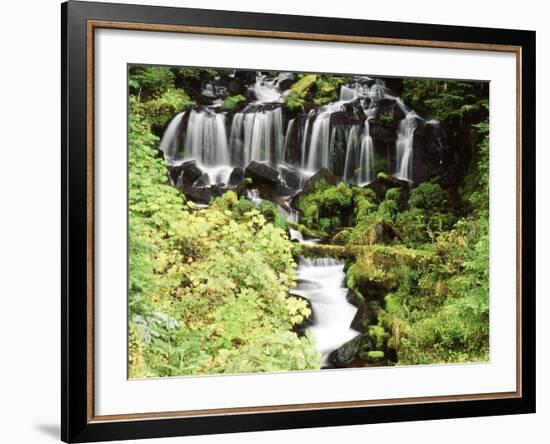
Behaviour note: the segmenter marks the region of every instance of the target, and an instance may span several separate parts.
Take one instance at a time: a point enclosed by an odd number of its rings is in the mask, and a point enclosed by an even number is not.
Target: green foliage
[[[138,102],[132,95],[129,99],[134,101],[134,109],[143,115],[148,116],[148,120],[152,127],[157,129],[161,129],[178,113],[186,110],[195,105],[195,104],[182,89],[169,88],[159,96],[146,101]]]
[[[415,109],[419,110],[425,115],[440,121],[477,121],[486,116],[486,105],[488,101],[488,89],[484,83],[466,82],[447,80],[404,79],[403,83],[404,87],[402,97],[412,105]]]
[[[340,87],[350,81],[349,77],[336,76],[332,75],[321,75],[317,77],[316,86],[316,93],[313,102],[316,105],[325,105],[331,102],[337,101],[339,98]]]
[[[285,104],[288,108],[292,110],[299,109],[303,108],[307,97],[311,90],[315,85],[317,81],[317,75],[310,74],[303,76],[292,85],[284,99]]]
[[[298,207],[301,211],[303,220],[308,226],[326,231],[340,227],[342,222],[342,218],[352,211],[353,191],[343,181],[334,187],[328,184],[323,180],[319,180],[315,185],[314,191],[300,198],[298,203]]]
[[[134,66],[130,66],[128,74],[128,83],[130,92],[138,97],[138,100],[144,97],[149,98],[152,96],[159,96],[174,86],[174,75],[170,69],[166,67],[136,65]]]
[[[242,95],[233,95],[235,96],[230,96],[224,99],[222,103],[222,108],[225,110],[229,111],[234,109],[238,106],[242,104],[246,101],[246,98]]]
[[[409,200],[410,209],[396,215],[396,223],[408,244],[412,245],[428,241],[434,234],[450,229],[456,220],[456,218],[449,207],[449,203],[446,194],[439,184],[429,183],[422,183],[415,188],[411,192]]]
[[[268,222],[262,213],[230,190],[205,210],[193,210],[178,191],[166,183],[166,168],[162,160],[156,158],[154,148],[159,139],[151,134],[151,125],[154,119],[136,99],[130,99],[129,140],[129,372],[131,378],[248,371],[269,371],[319,368],[321,358],[311,337],[299,337],[292,331],[312,314],[304,300],[290,296],[288,292],[295,284],[292,246],[283,230]],[[265,213],[273,215],[272,208],[266,208]]]

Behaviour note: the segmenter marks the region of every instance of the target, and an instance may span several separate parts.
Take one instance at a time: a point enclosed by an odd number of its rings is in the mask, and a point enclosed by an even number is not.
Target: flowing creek
[[[329,357],[332,352],[360,334],[350,327],[358,309],[348,302],[346,295],[348,291],[345,282],[344,261],[327,257],[319,258],[308,258],[300,256],[296,273],[297,285],[290,293],[306,299],[311,303],[312,315],[312,324],[308,329],[315,338],[318,350],[322,353],[321,367],[330,366]],[[298,211],[278,205],[279,210],[288,221],[298,221]],[[299,242],[313,244],[317,243],[319,239],[305,239],[299,231],[290,229],[290,238]],[[259,205],[257,194],[253,190],[251,197]]]

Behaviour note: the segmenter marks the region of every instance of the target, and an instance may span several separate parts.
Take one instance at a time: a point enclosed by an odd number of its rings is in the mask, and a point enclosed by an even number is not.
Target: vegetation
[[[245,102],[246,98],[242,95],[237,95],[233,96],[230,96],[223,100],[222,104],[222,108],[229,111],[234,109]]]
[[[298,255],[344,258],[349,300],[360,308],[352,327],[361,332],[356,358],[364,365],[400,365],[484,361],[489,358],[489,138],[487,88],[481,83],[403,79],[403,100],[428,118],[438,119],[463,148],[464,159],[457,183],[438,175],[413,186],[392,177],[385,162],[374,181],[364,188],[342,182],[319,180],[292,201],[300,216],[299,221],[286,221],[276,203],[266,200],[256,205],[244,196],[249,182],[243,181],[233,190],[215,193],[207,209],[198,207],[168,182],[168,171],[156,148],[159,134],[174,115],[201,103],[200,92],[206,79],[230,78],[228,73],[220,70],[134,66],[129,69],[129,374],[133,378],[226,373],[318,369],[322,360],[312,336],[302,331],[313,313],[305,299],[289,295],[295,286]],[[341,86],[351,81],[349,77],[299,73],[284,96],[284,107],[292,116],[337,100]],[[225,111],[236,112],[247,103],[237,87],[215,103]],[[304,237],[320,239],[320,243],[298,244],[290,242],[289,230],[299,231]],[[378,117],[384,131],[397,127],[400,116],[385,114]]]
[[[320,356],[310,335],[300,336],[294,331],[311,313],[305,301],[288,295],[288,290],[295,285],[292,245],[276,219],[269,223],[262,213],[273,216],[272,208],[256,209],[230,190],[205,210],[195,210],[193,203],[186,203],[181,193],[166,183],[167,172],[163,161],[157,158],[153,148],[159,141],[150,130],[156,119],[151,103],[157,100],[156,94],[165,94],[169,89],[163,90],[152,79],[140,84],[142,73],[134,78],[136,95],[151,87],[148,101],[139,101],[134,93],[130,98],[129,144],[129,278],[129,319],[130,378],[210,373],[315,369],[319,367]]]

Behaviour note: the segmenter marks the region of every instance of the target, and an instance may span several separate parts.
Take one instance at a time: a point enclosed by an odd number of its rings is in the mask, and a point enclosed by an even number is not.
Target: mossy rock
[[[339,245],[345,245],[349,242],[351,233],[349,229],[343,229],[334,235],[332,239],[332,244]]]
[[[374,350],[366,353],[366,361],[373,363],[378,363],[383,361],[385,357],[385,353],[382,351],[378,350]]]

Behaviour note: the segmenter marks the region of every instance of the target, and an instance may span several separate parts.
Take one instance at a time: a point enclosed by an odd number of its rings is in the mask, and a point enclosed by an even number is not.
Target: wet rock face
[[[172,183],[176,184],[181,181],[181,186],[186,187],[192,186],[203,174],[203,173],[197,165],[195,161],[188,161],[181,164],[181,165],[169,167],[169,173]]]
[[[254,161],[252,161],[247,167],[244,172],[244,176],[251,179],[253,184],[260,185],[271,185],[275,186],[279,184],[279,172],[276,170],[264,164]]]
[[[244,170],[239,167],[235,167],[229,176],[228,185],[232,186],[236,186],[237,185],[244,179]]]
[[[455,173],[457,165],[456,159],[454,158],[446,132],[435,122],[427,121],[429,122],[418,121],[414,136],[414,147],[412,164],[413,182],[418,183],[428,180],[432,177],[440,175],[446,175],[450,181],[455,181],[461,180]]]
[[[338,368],[342,368],[346,367],[353,362],[356,356],[359,351],[362,337],[359,335],[353,339],[332,352],[329,356],[329,361],[330,365]]]

